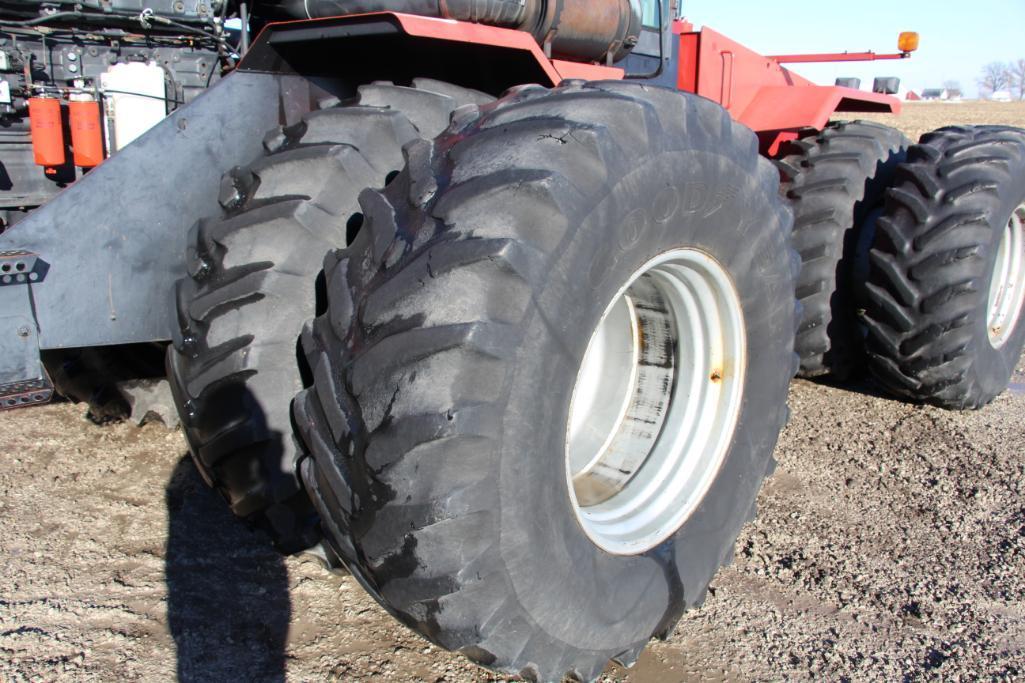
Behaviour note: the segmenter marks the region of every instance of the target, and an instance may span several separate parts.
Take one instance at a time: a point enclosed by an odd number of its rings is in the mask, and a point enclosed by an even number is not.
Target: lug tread
[[[899,162],[903,160],[910,142],[896,130],[882,125],[860,122],[831,122],[823,131],[810,131],[781,149],[779,163],[794,171],[783,179],[782,190],[791,201],[795,214],[793,242],[803,261],[796,292],[803,309],[803,318],[798,330],[796,350],[801,360],[799,376],[814,377],[831,374],[841,379],[851,374],[859,363],[860,354],[853,296],[852,258],[862,225],[874,207],[878,206]]]
[[[297,471],[303,455],[295,446],[288,398],[303,387],[294,349],[304,321],[315,314],[316,282],[322,267],[320,255],[346,243],[347,222],[361,210],[356,202],[364,188],[383,186],[404,163],[403,148],[421,137],[415,123],[446,127],[450,113],[460,104],[481,100],[482,95],[447,86],[445,94],[427,90],[443,86],[426,80],[422,90],[379,84],[365,87],[363,95],[352,102],[311,112],[295,125],[271,131],[265,138],[267,154],[248,166],[232,169],[222,177],[219,199],[225,213],[199,222],[190,230],[186,261],[187,277],[177,284],[175,298],[178,323],[168,361],[173,390],[186,421],[189,444],[198,462],[232,504],[234,512],[266,525],[270,518],[261,514],[274,504],[293,509],[296,525],[288,529],[269,528],[279,548],[292,553],[316,542],[316,520]],[[330,303],[341,317],[339,298]]]
[[[996,395],[983,389],[975,373],[974,330],[979,315],[985,315],[986,267],[993,231],[1004,229],[993,215],[1000,189],[1012,186],[1011,168],[1022,169],[1025,164],[1025,131],[1006,127],[962,126],[941,129],[923,136],[897,174],[897,186],[889,192],[885,215],[879,222],[879,232],[871,252],[867,307],[864,319],[868,332],[869,369],[878,382],[895,395],[952,409],[978,408],[990,402]]]
[[[515,283],[535,282],[547,272],[544,255],[558,248],[568,227],[558,219],[572,206],[586,207],[606,180],[606,168],[628,168],[643,150],[679,139],[662,131],[706,130],[714,134],[709,144],[734,144],[751,151],[751,169],[770,196],[778,192],[779,174],[767,160],[756,157],[757,139],[714,103],[632,83],[570,84],[553,92],[533,85],[512,90],[501,102],[455,117],[448,132],[436,141],[406,146],[406,169],[383,191],[363,193],[364,230],[347,249],[326,259],[328,298],[344,300],[337,311],[330,307],[302,336],[302,348],[316,379],[294,402],[293,416],[310,454],[303,477],[323,516],[329,541],[360,580],[396,617],[440,644],[486,666],[533,680],[593,679],[613,656],[630,659],[641,646],[591,653],[554,641],[526,620],[521,607],[499,597],[510,594],[508,577],[494,561],[489,530],[495,493],[472,467],[472,460],[492,451],[481,434],[497,431],[488,422],[502,419],[493,409],[506,383],[505,364],[520,343],[511,324],[532,301],[516,293]],[[522,194],[514,216],[496,215],[489,193]],[[431,301],[457,301],[448,313],[424,326],[435,311],[417,298],[424,286],[432,286]],[[454,525],[473,540],[466,548],[429,538]],[[485,303],[503,273],[507,311],[488,310]],[[708,585],[688,588],[687,605],[696,604]],[[459,301],[470,282],[484,293]],[[436,622],[439,604],[447,617],[455,623]],[[788,211],[780,205],[779,223],[789,225]],[[458,381],[445,374],[452,366],[461,369]],[[433,491],[449,480],[443,496]]]

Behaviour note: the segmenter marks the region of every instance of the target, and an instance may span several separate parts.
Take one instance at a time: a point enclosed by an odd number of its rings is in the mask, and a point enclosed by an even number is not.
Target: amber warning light
[[[910,53],[916,51],[919,47],[920,38],[918,32],[903,32],[899,35],[898,46],[899,51],[903,53]]]

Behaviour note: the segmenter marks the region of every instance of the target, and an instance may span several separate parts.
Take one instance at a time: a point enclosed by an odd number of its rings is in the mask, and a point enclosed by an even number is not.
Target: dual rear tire
[[[801,360],[800,376],[808,378],[829,375],[834,379],[846,379],[863,367],[863,350],[856,311],[858,283],[864,280],[865,255],[874,235],[876,221],[883,207],[886,192],[900,163],[905,160],[910,141],[894,128],[870,122],[830,122],[823,131],[812,132],[784,146],[777,162],[783,178],[782,190],[790,201],[795,215],[793,243],[803,262],[795,294],[803,308],[795,345]]]
[[[297,350],[302,325],[325,308],[322,255],[352,238],[363,221],[358,196],[365,187],[382,187],[403,167],[402,145],[439,134],[456,108],[494,99],[478,92],[420,78],[408,88],[380,82],[361,87],[354,103],[323,108],[290,127],[270,131],[265,140],[266,154],[249,166],[232,169],[222,179],[220,199],[224,214],[196,223],[190,234],[186,262],[188,275],[176,284],[175,309],[179,325],[167,355],[168,374],[193,458],[205,479],[225,496],[235,514],[263,525],[283,552],[298,552],[316,543],[320,534],[316,516],[301,485],[297,466],[305,450],[295,441],[290,413],[290,399],[308,383]]]
[[[796,341],[802,376],[844,379],[865,365],[877,382],[895,396],[952,409],[981,408],[1005,390],[1025,341],[1025,132],[1014,128],[986,126],[945,128],[927,135],[915,146],[896,130],[870,122],[836,123],[787,145],[778,162],[795,215],[794,245],[803,259],[796,292],[803,309]]]
[[[864,316],[870,370],[879,383],[896,396],[953,409],[975,409],[986,405],[1006,389],[1025,345],[1025,131],[1007,126],[948,127],[926,135],[909,152],[908,162],[900,167],[873,245]]]

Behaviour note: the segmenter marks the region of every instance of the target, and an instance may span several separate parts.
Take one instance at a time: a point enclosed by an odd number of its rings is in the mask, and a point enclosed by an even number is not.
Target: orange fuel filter
[[[60,100],[49,97],[33,97],[28,100],[31,137],[35,164],[49,168],[62,166],[66,162],[65,149],[65,144]]]
[[[103,139],[99,104],[95,99],[73,100],[69,102],[70,127],[74,162],[76,166],[87,168],[98,166],[104,160]]]

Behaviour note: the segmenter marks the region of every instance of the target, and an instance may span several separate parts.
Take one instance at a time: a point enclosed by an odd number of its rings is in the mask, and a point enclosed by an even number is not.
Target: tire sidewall
[[[776,188],[761,182],[757,166],[735,149],[680,150],[654,156],[610,184],[604,199],[572,230],[551,261],[552,265],[536,294],[536,307],[524,322],[518,356],[511,365],[499,456],[500,553],[514,591],[528,616],[551,637],[584,649],[616,648],[645,640],[700,600],[751,511],[780,429],[791,371],[794,318],[793,285],[785,220]],[[672,537],[652,550],[637,556],[613,556],[594,545],[579,526],[568,492],[565,453],[567,415],[579,363],[608,304],[635,271],[656,255],[681,247],[697,248],[712,256],[729,272],[740,295],[747,331],[747,363],[744,396],[734,436],[723,465],[701,504]],[[538,444],[535,453],[524,453],[523,443]]]

